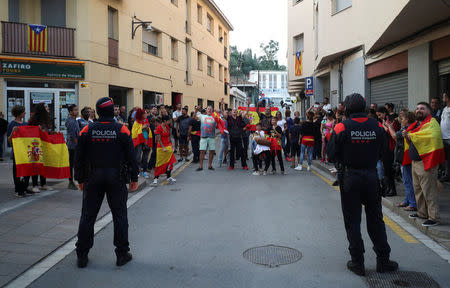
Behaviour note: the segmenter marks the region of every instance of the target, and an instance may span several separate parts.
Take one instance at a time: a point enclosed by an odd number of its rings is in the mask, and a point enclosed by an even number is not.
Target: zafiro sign
[[[306,77],[305,80],[305,95],[308,96],[313,96],[314,92],[313,83],[313,77]]]
[[[32,61],[8,59],[8,60],[0,58],[0,76],[15,77],[34,77],[45,78],[68,79],[75,79],[80,80],[85,78],[84,70],[84,65],[76,63],[72,64],[72,62],[56,62]]]

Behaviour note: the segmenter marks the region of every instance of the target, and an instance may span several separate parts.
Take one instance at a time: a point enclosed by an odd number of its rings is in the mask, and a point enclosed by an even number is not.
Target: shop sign
[[[58,79],[84,79],[84,65],[77,64],[63,63],[39,62],[33,62],[10,60],[11,59],[5,60],[0,59],[0,76],[29,77],[55,78]]]

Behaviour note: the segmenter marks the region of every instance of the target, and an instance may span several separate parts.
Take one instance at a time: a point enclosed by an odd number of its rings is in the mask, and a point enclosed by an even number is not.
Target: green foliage
[[[231,76],[243,77],[248,78],[249,76],[249,72],[253,70],[265,70],[286,71],[286,67],[283,65],[279,65],[276,55],[279,50],[279,42],[272,40],[267,43],[261,43],[260,46],[264,56],[256,57],[256,54],[253,54],[251,49],[247,49],[242,52],[238,51],[237,46],[230,46],[230,57],[229,68]]]

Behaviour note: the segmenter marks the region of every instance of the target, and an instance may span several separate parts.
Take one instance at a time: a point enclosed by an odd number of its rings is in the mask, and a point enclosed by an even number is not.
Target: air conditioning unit
[[[160,105],[164,103],[163,98],[163,94],[156,94],[156,98],[155,101],[157,105]]]

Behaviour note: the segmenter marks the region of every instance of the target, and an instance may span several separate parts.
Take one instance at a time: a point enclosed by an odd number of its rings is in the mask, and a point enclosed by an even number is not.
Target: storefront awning
[[[449,26],[449,8],[447,0],[431,0],[427,1],[421,0],[410,0],[403,9],[375,43],[372,47],[369,47],[367,54],[372,54],[388,46],[393,45],[405,39],[436,25]]]
[[[324,68],[331,63],[334,62],[347,55],[352,54],[361,49],[361,46],[356,46],[342,51],[325,56],[321,59],[317,67],[317,69],[322,69]]]

